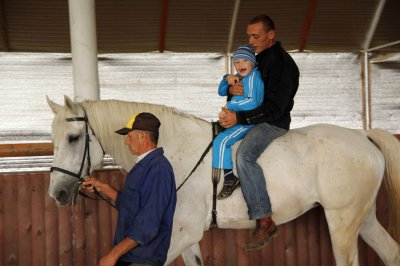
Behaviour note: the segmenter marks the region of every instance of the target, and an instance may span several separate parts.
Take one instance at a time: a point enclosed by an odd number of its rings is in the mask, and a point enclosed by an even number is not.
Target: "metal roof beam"
[[[168,8],[169,4],[169,0],[163,0],[163,4],[162,8],[160,24],[160,29],[159,48],[159,52],[162,53],[165,51],[166,36],[167,26]]]
[[[400,44],[400,40],[398,40],[393,42],[387,43],[382,45],[367,49],[366,51],[369,52],[377,50],[384,48],[385,48],[396,45]]]
[[[372,22],[368,31],[366,37],[364,44],[364,51],[367,51],[369,48],[373,37],[375,33],[376,28],[380,20],[386,1],[387,0],[380,0],[376,9],[375,12]]]
[[[309,34],[314,16],[315,16],[315,12],[317,3],[317,0],[310,0],[309,7],[308,6],[307,16],[303,29],[303,35],[302,33],[299,49],[300,52],[303,52],[306,46],[306,44],[308,40]]]
[[[230,53],[232,49],[232,47],[236,25],[238,15],[240,4],[240,0],[235,0],[233,12],[232,16],[231,25],[228,38],[227,48],[226,53]]]

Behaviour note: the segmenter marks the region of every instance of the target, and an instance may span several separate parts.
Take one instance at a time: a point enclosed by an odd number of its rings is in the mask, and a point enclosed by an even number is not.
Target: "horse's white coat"
[[[400,144],[388,133],[381,131],[364,131],[348,129],[331,125],[316,125],[293,130],[277,140],[258,159],[264,171],[273,208],[273,218],[278,225],[294,219],[319,203],[324,208],[331,236],[334,253],[337,265],[358,265],[357,238],[359,233],[378,254],[387,265],[400,265],[400,246],[383,228],[376,219],[375,210],[375,199],[386,169],[390,176],[389,194],[400,195],[400,170],[398,164],[400,153]],[[71,154],[83,154],[83,140],[72,147],[65,140],[67,135],[72,133],[84,136],[84,127],[77,125],[68,125],[65,121],[65,117],[82,116],[85,110],[96,136],[92,136],[91,148],[92,162],[95,166],[101,162],[101,150],[94,139],[98,139],[106,152],[110,154],[128,171],[132,166],[134,159],[123,143],[123,138],[112,132],[123,126],[131,114],[147,111],[155,114],[161,121],[159,145],[163,147],[166,155],[173,166],[178,186],[190,172],[211,140],[211,125],[205,121],[164,106],[116,101],[89,101],[74,105],[67,97],[65,108],[48,100],[56,116],[53,122],[53,142],[55,146],[55,165],[73,171],[79,169],[80,161],[71,159]],[[167,264],[184,251],[189,252],[183,256],[187,265],[196,263],[195,257],[190,260],[191,251],[199,251],[197,243],[201,240],[204,230],[208,229],[211,219],[212,190],[211,175],[211,153],[209,153],[196,171],[179,191],[172,239]],[[218,202],[217,207],[219,228],[249,228],[254,226],[254,222],[248,220],[247,207],[239,188],[228,199]],[[50,196],[55,198],[61,189],[72,195],[76,193],[75,180],[60,173],[52,173],[49,191]],[[391,203],[397,218],[392,225],[398,228],[400,219],[398,212],[400,198],[396,196]],[[387,150],[392,151],[389,158],[382,145],[389,142]],[[394,237],[400,241],[399,228]],[[377,146],[367,139],[367,135],[373,139]],[[61,204],[71,204],[70,200]],[[377,147],[382,148],[383,154]]]

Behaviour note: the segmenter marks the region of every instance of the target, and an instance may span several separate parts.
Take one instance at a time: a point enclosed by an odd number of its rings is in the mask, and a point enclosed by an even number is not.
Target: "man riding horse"
[[[256,124],[243,139],[237,151],[237,169],[244,197],[248,206],[248,213],[251,220],[257,219],[256,228],[246,245],[247,250],[255,250],[264,247],[267,243],[277,232],[277,227],[271,218],[272,212],[270,199],[267,191],[263,172],[257,161],[262,152],[277,138],[286,133],[289,128],[291,120],[290,113],[294,104],[294,97],[297,91],[299,83],[299,70],[291,56],[282,48],[281,43],[275,40],[276,34],[274,23],[267,15],[258,15],[248,23],[247,29],[248,41],[257,54],[256,59],[264,84],[264,100],[262,105],[254,110],[235,112],[224,109],[220,118],[220,123],[223,127],[228,128],[236,124]],[[231,95],[243,95],[243,83],[237,83],[228,90]],[[225,190],[229,189],[229,184],[224,184]],[[230,188],[232,193],[235,188]]]

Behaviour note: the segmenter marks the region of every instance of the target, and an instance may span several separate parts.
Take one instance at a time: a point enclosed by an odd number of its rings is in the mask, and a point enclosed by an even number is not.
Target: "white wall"
[[[205,54],[148,53],[144,54],[101,54],[99,60],[100,99],[115,99],[156,103],[173,106],[208,120],[216,120],[217,114],[226,99],[218,96],[216,90],[225,69],[225,57],[219,54]],[[62,103],[63,95],[73,96],[72,73],[70,54],[12,53],[0,53],[0,105],[0,143],[22,141],[39,141],[50,140],[51,121],[53,116],[45,100],[45,94],[58,103]],[[362,128],[362,116],[361,79],[358,55],[345,53],[339,54],[313,54],[300,53],[292,55],[301,70],[300,86],[295,101],[295,107],[292,113],[292,128],[318,123],[329,123],[352,128]],[[372,86],[371,90],[372,100],[372,126],[382,128],[394,133],[400,133],[400,87],[399,62],[387,64],[377,63],[372,65]]]

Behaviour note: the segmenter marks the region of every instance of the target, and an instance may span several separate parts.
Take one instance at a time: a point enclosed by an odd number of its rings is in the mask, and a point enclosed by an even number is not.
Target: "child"
[[[256,66],[256,56],[249,45],[244,45],[239,47],[233,56],[233,62],[237,73],[236,75],[226,74],[220,83],[218,90],[219,96],[228,96],[228,92],[229,86],[239,81],[243,83],[244,94],[239,96],[234,96],[226,103],[226,108],[232,111],[237,111],[250,110],[254,109],[262,104],[264,95],[264,84],[261,75]],[[214,139],[213,146],[213,157],[212,161],[213,175],[219,178],[222,168],[224,171],[224,183],[223,188],[218,195],[218,199],[224,199],[232,194],[232,193],[239,185],[239,179],[233,174],[233,170],[231,147],[234,143],[243,138],[254,125],[242,125],[238,124],[223,131]]]

